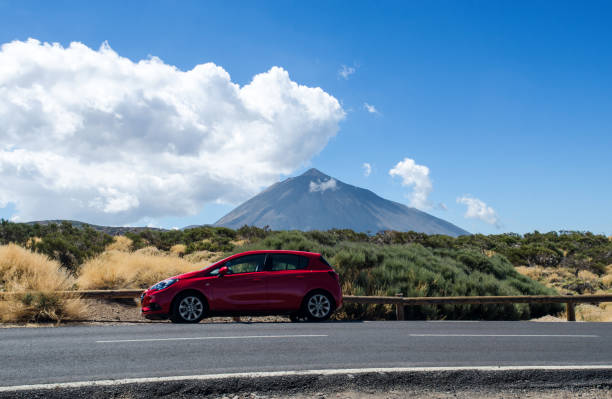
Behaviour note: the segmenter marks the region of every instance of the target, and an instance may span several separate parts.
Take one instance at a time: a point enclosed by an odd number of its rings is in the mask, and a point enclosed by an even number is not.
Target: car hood
[[[172,278],[180,279],[180,280],[184,279],[188,279],[197,277],[201,277],[203,275],[203,271],[202,270],[199,270],[195,271],[186,273],[171,277]]]

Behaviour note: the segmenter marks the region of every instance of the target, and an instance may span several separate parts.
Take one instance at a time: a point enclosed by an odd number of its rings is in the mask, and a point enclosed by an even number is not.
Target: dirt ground
[[[140,315],[140,308],[136,299],[116,300],[107,300],[89,299],[84,301],[87,305],[85,317],[81,320],[69,321],[62,321],[60,325],[99,325],[157,323],[169,323],[169,320],[158,320],[154,321],[146,319]],[[238,321],[243,322],[290,322],[289,317],[279,316],[266,316],[264,317],[241,317],[238,319],[231,317],[216,317],[206,318],[200,323],[229,323]],[[58,326],[58,323],[0,323],[0,328],[29,327],[49,327]]]
[[[92,324],[107,325],[117,323],[125,324],[155,323],[167,323],[167,320],[155,321],[148,320],[140,315],[140,309],[138,299],[112,300],[87,299],[89,300],[84,300],[87,305],[86,314],[84,319],[76,321],[63,321],[61,325],[80,324]],[[201,323],[229,323],[238,321],[243,322],[290,322],[289,318],[285,316],[276,316],[254,317],[248,316],[237,319],[230,317],[213,317],[204,319]],[[0,328],[21,327],[45,327],[58,325],[55,323],[0,323]],[[566,322],[564,318],[548,315],[535,319],[530,320],[537,322]]]

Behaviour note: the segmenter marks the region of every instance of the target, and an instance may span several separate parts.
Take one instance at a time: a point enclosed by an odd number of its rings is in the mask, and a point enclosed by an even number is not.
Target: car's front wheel
[[[334,311],[334,300],[328,293],[322,292],[314,292],[308,296],[304,302],[303,314],[311,321],[323,321],[328,319]]]
[[[200,295],[193,293],[187,293],[179,295],[174,302],[172,312],[170,319],[172,322],[179,323],[197,323],[205,317],[207,307],[204,298]]]

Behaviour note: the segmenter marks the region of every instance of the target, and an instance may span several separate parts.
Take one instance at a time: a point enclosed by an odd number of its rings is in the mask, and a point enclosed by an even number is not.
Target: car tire
[[[295,312],[288,315],[291,322],[295,323],[300,322],[305,320],[305,316],[300,312]]]
[[[170,320],[175,323],[198,323],[206,316],[207,310],[207,306],[206,301],[202,295],[188,291],[187,293],[179,294],[173,302],[171,315],[170,316]]]
[[[335,309],[334,301],[330,294],[322,291],[317,291],[308,295],[304,300],[302,312],[309,321],[325,321],[332,315]]]

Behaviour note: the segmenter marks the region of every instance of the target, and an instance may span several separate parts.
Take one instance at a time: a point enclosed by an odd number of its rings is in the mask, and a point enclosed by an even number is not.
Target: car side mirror
[[[218,276],[221,277],[229,273],[229,270],[227,266],[224,266],[219,269]]]

